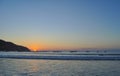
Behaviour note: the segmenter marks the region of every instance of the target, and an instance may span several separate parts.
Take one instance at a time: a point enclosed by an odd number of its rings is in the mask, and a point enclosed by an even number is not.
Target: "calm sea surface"
[[[120,76],[120,61],[115,61],[99,60],[87,60],[89,61],[85,60],[41,60],[37,59],[39,60],[31,59],[14,59],[0,58],[0,76]]]

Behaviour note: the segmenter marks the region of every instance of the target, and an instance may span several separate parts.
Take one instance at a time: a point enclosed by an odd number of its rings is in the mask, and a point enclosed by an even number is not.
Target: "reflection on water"
[[[70,61],[62,60],[39,60],[23,59],[2,59],[1,57],[0,62],[0,76],[119,76],[120,74],[120,61],[81,61],[79,60],[77,61],[73,60],[75,61],[69,60]]]

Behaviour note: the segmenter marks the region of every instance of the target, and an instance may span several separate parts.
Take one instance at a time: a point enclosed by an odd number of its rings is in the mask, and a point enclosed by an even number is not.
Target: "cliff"
[[[12,51],[25,52],[29,52],[30,50],[26,47],[12,43],[13,42],[8,42],[0,39],[0,51]]]

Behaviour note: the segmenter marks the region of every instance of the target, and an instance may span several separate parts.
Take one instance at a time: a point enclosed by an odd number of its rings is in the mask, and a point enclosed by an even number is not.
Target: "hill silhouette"
[[[12,51],[25,52],[29,52],[30,51],[27,47],[15,44],[14,43],[5,41],[0,39],[0,51]]]

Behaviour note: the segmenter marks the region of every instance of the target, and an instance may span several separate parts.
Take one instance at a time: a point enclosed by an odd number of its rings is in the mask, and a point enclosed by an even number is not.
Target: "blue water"
[[[105,51],[98,52],[94,51],[88,52],[81,51],[83,52],[67,52],[69,51],[65,52],[66,51],[62,52],[64,51],[60,52],[0,52],[0,58],[9,58],[24,59],[47,59],[54,60],[52,59],[57,60],[120,60],[120,51],[116,52],[103,52]]]

